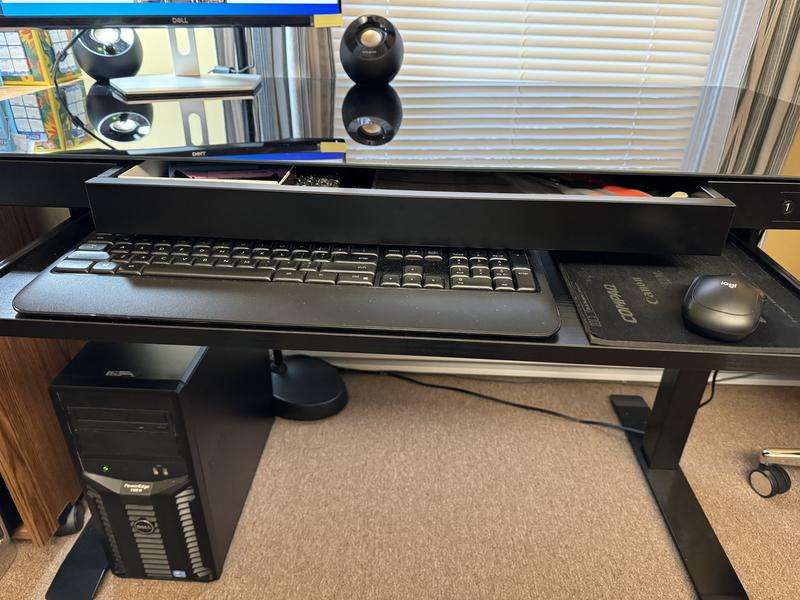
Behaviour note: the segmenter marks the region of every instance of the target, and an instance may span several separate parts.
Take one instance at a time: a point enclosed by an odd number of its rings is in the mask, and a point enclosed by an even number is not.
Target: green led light
[[[107,465],[103,465],[101,468],[102,471],[105,472],[106,472],[110,471],[110,467]]]

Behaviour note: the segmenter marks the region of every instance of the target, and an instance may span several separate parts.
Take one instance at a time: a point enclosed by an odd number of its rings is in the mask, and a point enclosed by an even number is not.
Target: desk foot
[[[280,351],[274,351],[274,358],[272,368],[272,381],[275,415],[286,419],[307,421],[323,419],[334,415],[339,412],[346,406],[348,399],[345,384],[337,369],[323,360],[306,356],[291,356],[284,359]]]
[[[628,433],[627,437],[639,463],[698,595],[701,600],[747,600],[748,596],[684,474],[679,466],[673,469],[650,469],[643,447],[643,436]],[[651,410],[640,396],[610,396],[612,404],[622,425],[644,430]]]
[[[93,522],[89,522],[83,530],[59,568],[45,596],[46,600],[91,600],[95,595],[102,579],[109,567],[103,544],[102,535]]]

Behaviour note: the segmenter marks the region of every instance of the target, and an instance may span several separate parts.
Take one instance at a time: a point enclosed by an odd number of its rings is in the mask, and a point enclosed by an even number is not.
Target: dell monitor
[[[103,29],[118,27],[159,26],[189,27],[196,26],[321,26],[334,24],[341,13],[341,0],[53,0],[0,0],[0,27],[33,27]],[[162,97],[200,95],[215,96],[235,94],[251,95],[260,84],[261,76],[248,73],[200,74],[193,34],[189,36],[189,54],[180,51],[172,28],[170,34],[174,75],[157,75],[119,78],[111,81],[111,86],[128,100]]]

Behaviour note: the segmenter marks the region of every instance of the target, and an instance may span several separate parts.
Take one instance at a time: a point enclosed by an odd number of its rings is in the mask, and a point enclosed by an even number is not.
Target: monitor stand
[[[176,28],[169,28],[169,34],[174,74],[137,76],[111,79],[110,86],[127,100],[198,96],[252,96],[259,86],[262,79],[260,75],[242,73],[224,74],[208,73],[200,74],[196,37],[193,29],[187,29],[189,47],[188,52],[182,52],[178,44]]]

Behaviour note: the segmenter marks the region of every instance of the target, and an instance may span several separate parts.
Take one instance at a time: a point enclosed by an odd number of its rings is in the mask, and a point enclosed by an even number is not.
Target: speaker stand
[[[335,415],[346,406],[348,399],[345,384],[337,369],[323,360],[307,356],[292,356],[284,358],[281,350],[274,350],[271,368],[275,415],[286,419],[304,421],[320,420]]]

